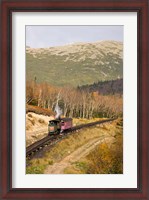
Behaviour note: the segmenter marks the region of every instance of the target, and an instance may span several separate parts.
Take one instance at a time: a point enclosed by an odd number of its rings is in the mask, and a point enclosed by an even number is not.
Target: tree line
[[[106,95],[112,94],[110,95],[118,94],[123,95],[123,79],[121,78],[122,79],[111,80],[103,81],[99,81],[89,85],[83,85],[78,87],[78,89],[83,90],[89,90],[91,92],[97,91],[101,94]]]
[[[35,79],[34,81],[27,81],[26,88],[26,103],[30,105],[33,105],[54,110],[57,102],[58,101],[60,107],[63,111],[63,115],[67,117],[83,118],[104,117],[113,117],[122,116],[123,114],[123,102],[122,95],[105,95],[101,94],[97,91],[92,92],[86,89],[84,90],[67,86],[63,87],[58,87],[44,83],[37,83]]]

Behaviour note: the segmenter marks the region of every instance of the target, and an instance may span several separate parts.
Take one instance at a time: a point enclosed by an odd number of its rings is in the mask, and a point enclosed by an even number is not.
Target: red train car
[[[65,130],[67,130],[71,128],[72,126],[72,118],[62,118],[61,121],[61,132]]]
[[[72,118],[60,118],[62,119],[58,119],[50,120],[48,126],[48,134],[50,135],[55,134],[59,134],[59,133],[64,131],[67,130],[71,129],[72,125],[73,127]]]

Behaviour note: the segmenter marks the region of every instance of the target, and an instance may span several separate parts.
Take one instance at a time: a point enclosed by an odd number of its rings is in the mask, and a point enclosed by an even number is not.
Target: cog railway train
[[[73,124],[72,122],[72,118],[57,118],[59,119],[50,120],[48,126],[48,135],[60,134],[61,133],[72,128]]]

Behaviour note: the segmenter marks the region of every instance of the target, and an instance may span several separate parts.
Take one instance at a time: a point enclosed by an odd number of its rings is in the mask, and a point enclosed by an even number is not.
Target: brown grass
[[[31,112],[33,112],[37,114],[40,114],[48,116],[54,115],[54,112],[50,109],[45,109],[37,106],[27,105],[26,106],[26,113]]]
[[[122,174],[123,172],[123,129],[122,127],[123,123],[121,119],[111,123],[114,125],[113,128],[110,124],[110,129],[109,133],[112,137],[113,139],[108,142],[104,141],[99,145],[91,152],[84,158],[74,163],[69,167],[67,167],[64,171],[64,173],[69,174]],[[102,129],[109,130],[108,129],[108,124],[106,128],[107,129],[105,129],[105,125]],[[114,136],[113,132],[114,130],[115,134]]]

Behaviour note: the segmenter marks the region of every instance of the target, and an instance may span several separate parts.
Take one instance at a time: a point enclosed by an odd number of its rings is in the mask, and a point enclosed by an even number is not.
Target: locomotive
[[[61,133],[66,130],[67,130],[71,129],[73,124],[72,122],[72,118],[57,118],[53,120],[51,120],[49,121],[48,128],[48,135],[60,134]]]

